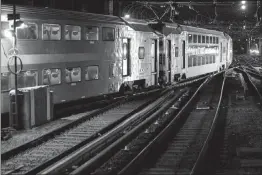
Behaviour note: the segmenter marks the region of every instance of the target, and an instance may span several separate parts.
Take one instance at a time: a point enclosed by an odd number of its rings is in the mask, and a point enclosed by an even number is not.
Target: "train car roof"
[[[20,14],[21,18],[38,19],[44,19],[65,20],[69,20],[86,21],[101,22],[105,23],[124,24],[124,23],[119,17],[110,15],[106,15],[90,13],[73,11],[63,10],[54,9],[50,8],[26,7],[28,6],[16,6],[16,13]],[[1,15],[13,14],[13,6],[11,5],[2,5],[1,8]]]
[[[213,30],[202,28],[195,27],[183,25],[180,25],[182,29],[182,31],[192,32],[196,32],[206,34],[211,34],[225,37],[224,33],[219,31]]]
[[[124,22],[125,20],[126,25],[127,25],[136,31],[150,32],[154,32],[154,30],[149,26],[147,21],[143,20],[135,19],[131,18],[125,19],[127,18],[121,18]]]

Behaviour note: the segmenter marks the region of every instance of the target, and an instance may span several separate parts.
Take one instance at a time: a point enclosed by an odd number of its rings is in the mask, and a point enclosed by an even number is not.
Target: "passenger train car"
[[[182,79],[208,73],[219,71],[228,67],[232,61],[232,41],[230,37],[222,32],[168,23],[151,23],[147,21],[95,14],[58,10],[45,8],[17,7],[17,13],[20,14],[23,25],[17,28],[17,46],[23,65],[23,69],[18,76],[18,87],[20,88],[41,85],[49,85],[53,91],[54,99],[54,104],[105,94],[115,93],[126,89],[143,88],[156,85],[160,83],[174,83]],[[6,5],[2,5],[1,24],[1,81],[2,99],[1,108],[3,113],[8,112],[9,108],[9,91],[14,88],[14,75],[10,73],[7,67],[8,53],[12,46],[12,38],[6,36],[12,22],[6,19],[7,15],[13,13],[11,6]]]

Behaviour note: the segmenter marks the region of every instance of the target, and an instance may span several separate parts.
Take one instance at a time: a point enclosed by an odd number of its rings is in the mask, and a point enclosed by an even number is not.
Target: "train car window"
[[[196,66],[197,64],[197,57],[195,56],[193,56],[193,66]]]
[[[216,62],[215,55],[213,55],[213,63],[215,63]]]
[[[66,25],[65,24],[64,32],[65,40],[81,40],[81,28],[80,26]]]
[[[18,39],[27,40],[34,40],[38,39],[38,25],[36,23],[24,22],[23,26],[21,27],[16,28],[17,36]]]
[[[66,68],[65,71],[65,79],[66,83],[70,83],[79,82],[81,81],[81,68],[79,67],[75,68]]]
[[[8,91],[10,88],[10,73],[8,72],[4,72],[2,73],[1,74],[1,91]]]
[[[178,57],[179,55],[179,48],[177,47],[175,47],[175,57]]]
[[[205,43],[205,38],[207,37],[203,36],[202,37],[202,43]]]
[[[198,66],[201,66],[201,61],[202,61],[201,57],[198,57]]]
[[[85,68],[85,80],[95,80],[99,79],[99,67],[97,66],[89,66]]]
[[[43,72],[43,77],[42,82],[43,80],[42,84],[47,85],[54,85],[61,84],[61,69],[56,69],[52,68],[54,69],[44,69]]]
[[[205,57],[206,62],[205,60],[206,65],[207,64],[209,64],[209,56],[207,54]]]
[[[192,43],[193,39],[193,38],[192,34],[188,34],[188,43]]]
[[[86,26],[85,29],[85,39],[88,40],[96,41],[99,40],[99,29],[98,27],[90,26]]]
[[[115,39],[115,29],[113,28],[107,27],[103,27],[102,32],[102,37],[103,41],[114,41]]]
[[[197,35],[193,35],[193,43],[197,43]]]
[[[38,82],[38,72],[35,70],[30,70],[26,71],[22,71],[18,74],[17,78],[18,88],[30,87],[37,86]]]
[[[206,43],[209,43],[209,36],[206,36]]]
[[[213,44],[216,44],[216,37],[213,37]]]
[[[201,43],[201,35],[198,35],[198,43]]]
[[[43,40],[60,40],[61,38],[61,26],[58,24],[49,24],[45,23],[43,24],[42,25],[42,36]]]
[[[189,56],[188,59],[188,67],[192,67],[192,62],[193,56]]]
[[[139,49],[138,53],[139,59],[144,59],[145,55],[145,48],[143,47],[139,47]]]
[[[209,59],[209,64],[212,64],[212,56],[210,54]]]
[[[216,38],[216,44],[220,43],[219,42],[219,38],[217,36]]]
[[[212,38],[212,36],[210,36],[210,38],[209,43],[212,44],[213,43]]]
[[[205,65],[205,57],[201,57],[202,61],[202,65]]]

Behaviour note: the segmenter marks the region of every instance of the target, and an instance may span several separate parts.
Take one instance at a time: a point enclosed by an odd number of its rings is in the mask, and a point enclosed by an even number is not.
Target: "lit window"
[[[38,82],[38,72],[35,70],[30,70],[26,71],[22,71],[18,74],[17,78],[18,88],[30,87],[37,86]]]
[[[38,37],[38,27],[36,23],[24,22],[21,27],[16,28],[17,34],[17,38],[19,39],[28,40],[32,39],[30,40],[36,40]]]
[[[115,39],[115,29],[114,28],[104,27],[103,26],[103,30],[102,35],[103,41],[114,41]]]
[[[66,25],[65,26],[64,32],[65,38],[65,40],[81,40],[81,28],[80,26]]]
[[[144,59],[145,55],[145,48],[143,47],[139,47],[139,54],[138,52],[139,59]]]
[[[188,43],[192,43],[193,38],[192,35],[193,34],[188,34]]]
[[[99,28],[97,27],[96,27],[89,26],[85,27],[85,39],[87,40],[91,40],[96,41],[94,40],[99,40]]]
[[[10,73],[8,72],[3,72],[5,73],[1,73],[1,91],[6,91],[10,89]]]
[[[81,80],[81,68],[79,67],[77,68],[66,68],[65,71],[65,79],[66,83],[80,82]]]
[[[46,23],[42,25],[42,33],[43,31],[42,35],[44,36],[42,36],[43,40],[60,40],[61,38],[61,26],[58,24],[46,24]]]
[[[89,66],[85,68],[85,80],[95,80],[99,79],[99,67],[97,66]]]
[[[43,84],[46,85],[54,85],[61,84],[61,70],[59,69],[44,69],[43,72]]]

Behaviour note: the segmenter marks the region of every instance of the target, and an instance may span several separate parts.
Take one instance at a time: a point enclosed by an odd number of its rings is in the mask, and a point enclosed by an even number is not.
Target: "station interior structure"
[[[146,149],[152,150],[156,147],[166,150],[159,142],[172,136],[160,136],[182,121],[181,116],[190,116],[193,122],[183,125],[188,127],[181,135],[199,139],[202,145],[193,167],[188,174],[209,173],[213,170],[203,170],[203,162],[207,163],[210,158],[207,154],[211,152],[219,137],[215,133],[219,128],[217,122],[227,120],[226,116],[236,111],[238,119],[230,119],[229,123],[236,121],[246,122],[244,115],[253,117],[262,114],[262,4],[261,0],[239,1],[221,0],[183,1],[147,0],[143,1],[129,0],[99,0],[93,1],[77,0],[1,0],[1,15],[1,153],[2,157],[1,170],[5,174],[114,174],[131,174],[142,159],[153,161],[146,157]],[[242,137],[237,134],[242,128],[237,126],[238,130],[222,132],[232,145],[234,138],[241,147],[236,149],[236,156],[258,154],[261,156],[249,162],[238,161],[241,168],[255,164],[256,171],[253,175],[262,174],[262,145],[249,144],[242,146]],[[158,163],[140,168],[138,174],[179,174],[180,169],[174,173],[170,164],[166,165],[164,159],[171,152],[167,151],[157,158]],[[195,136],[200,125],[209,128],[206,139]],[[136,150],[131,146],[137,144],[134,138],[138,139],[143,136],[140,152],[134,157]],[[177,167],[187,164],[185,157],[191,153],[189,148],[176,166]],[[261,138],[262,129],[255,133],[249,132],[255,138]],[[141,130],[143,134],[151,133],[153,137],[137,135]],[[193,114],[198,116],[204,115],[203,119],[194,118]],[[204,118],[209,115],[216,116],[210,120]],[[262,124],[262,119],[257,119],[257,125]],[[120,151],[133,152],[128,155]],[[192,149],[199,150],[195,144]],[[231,110],[235,105],[240,108]],[[184,111],[191,110],[190,115]],[[165,120],[159,116],[166,115]],[[223,119],[217,119],[221,114]],[[157,146],[151,146],[155,141]],[[167,148],[175,150],[179,148]],[[251,128],[251,124],[246,124]],[[44,152],[48,152],[48,157]]]

